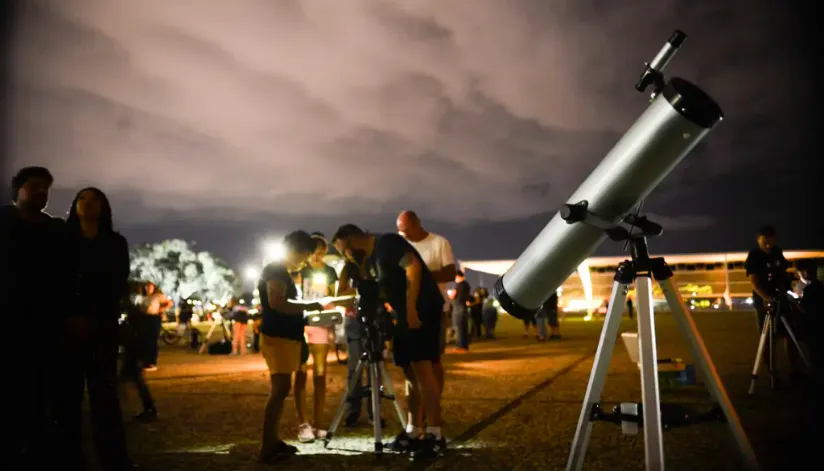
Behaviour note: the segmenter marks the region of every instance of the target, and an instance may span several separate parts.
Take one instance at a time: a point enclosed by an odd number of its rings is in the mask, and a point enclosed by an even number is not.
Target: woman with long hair
[[[308,443],[325,438],[326,432],[322,427],[323,414],[326,394],[326,375],[327,357],[330,346],[330,331],[327,327],[308,326],[304,329],[308,353],[303,358],[300,369],[295,373],[294,394],[299,421],[298,440],[303,443]],[[299,282],[303,301],[315,301],[335,294],[335,286],[338,279],[336,271],[324,262],[324,258],[328,252],[328,244],[321,235],[311,235],[316,246],[300,273]],[[306,397],[309,354],[313,360],[313,422],[306,421]]]
[[[59,344],[60,366],[57,370],[56,420],[65,459],[71,460],[70,469],[83,469],[83,458],[81,448],[81,412],[85,389],[88,385],[93,438],[100,463],[105,471],[118,471],[134,468],[128,456],[122,415],[117,390],[117,372],[120,306],[123,297],[127,295],[130,266],[127,240],[113,229],[111,206],[105,194],[97,188],[86,188],[79,192],[72,203],[67,221],[70,282],[74,285],[76,296],[67,307]]]

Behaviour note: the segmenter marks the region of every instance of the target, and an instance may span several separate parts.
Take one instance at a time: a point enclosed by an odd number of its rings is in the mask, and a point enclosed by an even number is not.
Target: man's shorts
[[[393,356],[395,365],[402,367],[408,366],[412,363],[423,361],[427,361],[436,362],[440,361],[441,351],[441,338],[442,322],[435,321],[428,324],[424,323],[419,329],[412,329],[402,332],[397,332],[393,340]]]
[[[298,370],[301,364],[302,350],[302,346],[304,342],[261,334],[260,350],[268,368],[270,375],[279,374],[290,374]]]
[[[444,311],[441,315],[440,324],[439,342],[440,346],[440,355],[444,355],[445,353],[447,341],[447,330],[448,312]]]

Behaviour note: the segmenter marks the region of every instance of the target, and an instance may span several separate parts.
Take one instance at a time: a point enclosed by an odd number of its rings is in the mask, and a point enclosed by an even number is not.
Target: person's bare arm
[[[440,264],[442,268],[433,272],[433,277],[436,283],[442,284],[454,281],[457,272],[455,259],[453,250],[450,243],[444,239],[444,244],[440,256]]]
[[[161,300],[159,304],[160,304],[159,308],[161,313],[165,312],[172,307],[173,307],[174,303],[168,297],[164,296]]]
[[[336,295],[337,297],[351,295],[356,295],[356,289],[352,285],[351,280],[349,276],[343,276],[338,279],[337,286]],[[354,299],[349,299],[345,300],[332,303],[339,306],[349,309],[354,307]]]
[[[352,285],[350,278],[348,276],[344,276],[339,278],[336,291],[336,296],[338,297],[356,293],[355,289]]]
[[[407,282],[406,304],[407,314],[410,318],[414,316],[415,324],[420,324],[416,307],[420,290],[420,286],[422,274],[422,266],[420,261],[411,252],[407,252],[401,259],[399,263],[401,267],[405,270]]]
[[[284,314],[291,315],[302,315],[304,311],[319,311],[323,309],[318,303],[308,304],[295,303],[287,299],[286,294],[286,286],[281,280],[270,280],[266,282],[266,288],[268,299],[268,303],[270,308]]]
[[[771,299],[773,296],[762,289],[761,286],[760,277],[756,274],[750,274],[749,279],[752,285],[753,289],[762,299],[767,300]]]
[[[446,266],[439,270],[433,271],[432,273],[435,283],[447,283],[455,280],[456,272],[457,272],[455,263]]]

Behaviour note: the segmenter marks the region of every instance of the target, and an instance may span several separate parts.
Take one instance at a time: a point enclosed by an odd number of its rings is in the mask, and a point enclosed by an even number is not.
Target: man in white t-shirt
[[[456,265],[452,247],[448,240],[440,235],[428,232],[423,228],[420,220],[416,213],[412,211],[405,210],[400,213],[396,222],[399,233],[416,249],[431,272],[441,291],[444,301],[444,312],[448,309],[450,299],[447,293],[447,287],[449,283],[454,281],[456,273]],[[444,385],[444,372],[442,362],[439,361],[435,366],[435,372],[442,392]],[[445,352],[446,336],[446,314],[442,316],[441,345],[441,354]]]

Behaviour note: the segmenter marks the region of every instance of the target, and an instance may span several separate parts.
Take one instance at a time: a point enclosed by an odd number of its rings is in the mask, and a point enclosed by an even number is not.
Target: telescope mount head
[[[649,258],[648,250],[646,241],[648,237],[659,237],[663,232],[662,226],[650,220],[644,215],[631,214],[622,219],[622,223],[630,227],[627,228],[620,224],[616,225],[609,222],[588,210],[588,201],[582,201],[578,203],[563,205],[560,210],[561,218],[569,224],[580,223],[602,230],[612,240],[618,242],[627,242],[633,260],[644,260]]]
[[[652,100],[666,87],[666,79],[662,72],[683,43],[687,36],[681,30],[676,30],[651,62],[645,64],[645,69],[634,88],[640,92],[644,93],[650,85],[654,86],[651,95]]]

